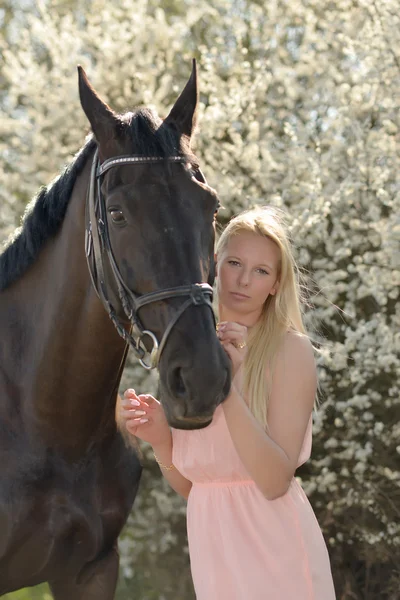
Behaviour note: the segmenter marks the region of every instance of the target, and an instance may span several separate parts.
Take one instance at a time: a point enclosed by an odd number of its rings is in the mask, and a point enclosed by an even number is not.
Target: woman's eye
[[[240,263],[237,261],[233,260],[229,260],[228,263],[229,264],[235,266],[239,265]]]
[[[110,212],[111,217],[113,222],[119,224],[121,224],[125,222],[125,218],[122,212],[122,211],[115,209],[111,209]]]
[[[261,269],[257,269],[259,270],[257,271],[263,275],[268,275],[268,272],[264,269],[260,268]]]

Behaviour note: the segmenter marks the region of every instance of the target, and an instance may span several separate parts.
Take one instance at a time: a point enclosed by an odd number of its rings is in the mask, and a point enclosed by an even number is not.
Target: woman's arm
[[[192,482],[184,477],[172,464],[172,456],[173,440],[171,434],[170,442],[159,446],[153,446],[153,450],[163,475],[173,489],[180,495],[186,499],[188,498],[192,486]]]
[[[268,408],[268,435],[257,421],[233,384],[229,397],[222,403],[228,427],[237,452],[248,472],[267,499],[272,500],[286,493],[296,469],[300,452],[313,407],[317,386],[316,370],[312,347],[308,339],[299,335],[288,333],[277,356]]]
[[[138,449],[137,437],[151,445],[156,456],[162,473],[174,490],[186,499],[193,484],[182,475],[172,464],[172,453],[173,443],[172,434],[166,419],[163,408],[160,402],[149,394],[138,394],[131,388],[125,391],[123,399],[118,395],[116,410],[116,422],[127,443]]]

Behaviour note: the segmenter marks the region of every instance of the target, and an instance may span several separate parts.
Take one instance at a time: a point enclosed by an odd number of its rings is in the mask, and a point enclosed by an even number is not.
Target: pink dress
[[[302,488],[294,477],[286,494],[272,501],[266,499],[249,476],[236,451],[226,423],[223,409],[221,405],[216,409],[213,421],[207,428],[193,431],[173,430],[173,463],[180,472],[193,483],[187,506],[187,526],[191,568],[197,600],[336,600],[327,549],[320,528],[310,504]],[[311,418],[297,465],[303,464],[310,457],[312,438],[312,422]]]

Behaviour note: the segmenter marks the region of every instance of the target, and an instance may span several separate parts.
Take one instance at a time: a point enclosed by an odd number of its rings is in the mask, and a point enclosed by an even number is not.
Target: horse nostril
[[[171,382],[171,389],[175,397],[184,397],[186,392],[186,387],[182,375],[182,371],[181,367],[177,367],[172,371]]]

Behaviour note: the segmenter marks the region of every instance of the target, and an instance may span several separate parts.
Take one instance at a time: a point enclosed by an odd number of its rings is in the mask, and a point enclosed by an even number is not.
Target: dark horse
[[[129,513],[139,485],[141,466],[135,451],[125,444],[115,422],[116,396],[129,342],[143,365],[159,368],[162,399],[170,426],[191,429],[207,426],[217,405],[226,397],[231,382],[227,358],[216,336],[210,300],[213,270],[214,217],[217,207],[217,195],[206,183],[190,148],[198,97],[195,63],[188,83],[165,121],[146,108],[119,117],[102,101],[90,85],[83,70],[79,69],[80,100],[94,133],[69,167],[49,188],[41,190],[26,215],[22,228],[0,257],[0,554],[0,595],[47,580],[56,600],[108,600],[114,597],[118,570],[117,539]]]

